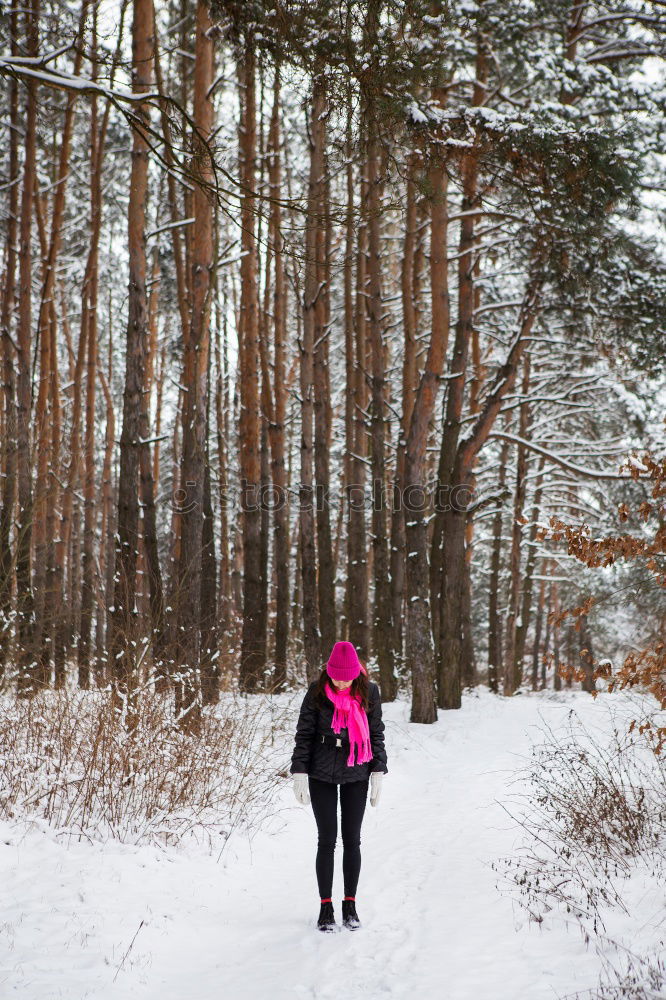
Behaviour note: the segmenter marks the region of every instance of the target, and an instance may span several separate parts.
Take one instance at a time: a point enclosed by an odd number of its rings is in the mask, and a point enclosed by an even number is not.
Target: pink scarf
[[[350,752],[347,762],[347,766],[354,766],[354,752],[356,748],[356,764],[368,762],[373,759],[373,753],[371,748],[367,715],[358,697],[351,697],[351,687],[341,691],[335,691],[327,681],[325,688],[325,692],[334,705],[334,709],[331,727],[335,733],[339,733],[344,727],[348,729],[350,744]]]

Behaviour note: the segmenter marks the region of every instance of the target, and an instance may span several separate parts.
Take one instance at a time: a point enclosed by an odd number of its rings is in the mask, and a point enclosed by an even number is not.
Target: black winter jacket
[[[315,699],[316,682],[312,683],[305,695],[300,709],[290,770],[292,774],[304,773],[321,780],[336,783],[345,783],[368,778],[372,771],[388,772],[384,738],[384,726],[379,688],[375,682],[369,681],[369,707],[367,713],[373,759],[368,762],[349,766],[347,762],[350,747],[346,727],[338,735],[343,741],[343,747],[338,747],[328,742],[322,743],[321,734],[336,735],[331,728],[334,705],[327,697],[324,706],[319,707]]]

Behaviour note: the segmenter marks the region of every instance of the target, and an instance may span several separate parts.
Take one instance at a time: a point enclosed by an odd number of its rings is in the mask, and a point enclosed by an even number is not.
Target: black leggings
[[[316,858],[316,872],[320,898],[329,899],[332,895],[334,864],[334,853],[337,837],[337,819],[338,785],[309,776],[309,787],[312,806],[318,830],[318,846]],[[368,778],[340,784],[341,828],[343,847],[343,869],[344,895],[355,896],[361,867],[360,832],[365,808],[369,782]]]

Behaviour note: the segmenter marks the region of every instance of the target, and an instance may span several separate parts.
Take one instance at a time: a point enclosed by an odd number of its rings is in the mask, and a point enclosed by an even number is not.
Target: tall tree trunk
[[[545,611],[545,617],[546,625],[543,646],[541,653],[540,676],[541,690],[547,689],[547,667],[552,631],[552,620],[551,613],[553,606],[554,590],[555,584],[550,578],[547,589],[547,605]],[[552,560],[544,559],[544,575],[548,575]]]
[[[341,509],[346,521],[346,545],[347,573],[340,626],[340,638],[350,641],[350,623],[353,612],[349,578],[350,564],[350,491],[352,483],[354,463],[352,455],[354,448],[355,363],[354,354],[353,254],[354,250],[354,168],[352,156],[352,129],[351,112],[348,106],[345,134],[345,154],[346,162],[345,175],[346,187],[344,256],[343,261],[343,299],[345,372],[344,419],[345,448],[343,457],[342,492],[343,501]]]
[[[271,599],[269,569],[271,517],[270,472],[268,429],[272,407],[271,381],[267,363],[268,351],[271,278],[271,253],[267,245],[271,234],[264,235],[264,213],[260,208],[257,219],[257,282],[260,301],[258,305],[258,340],[261,369],[259,391],[260,400],[259,445],[260,485],[258,498],[260,511],[259,560],[260,597],[257,630],[264,639],[266,661],[261,680],[261,689],[265,691],[270,688],[269,671],[267,664],[269,657],[269,603]],[[267,197],[266,163],[267,159],[265,119],[265,75],[261,62],[259,67],[258,128],[258,171],[257,184],[262,200]],[[265,246],[266,250],[263,266],[261,249]]]
[[[19,131],[18,82],[13,78],[9,79],[9,190],[6,263],[0,317],[2,344],[4,427],[0,470],[3,475],[2,481],[0,519],[0,684],[4,677],[6,663],[10,649],[12,590],[14,563],[11,545],[11,534],[16,496],[17,447],[17,413],[16,408],[15,351],[11,331],[15,301],[16,265],[17,261],[16,248],[18,228],[19,194],[19,169],[18,146]],[[18,53],[18,1],[12,0],[9,18],[10,51],[13,56]]]
[[[472,529],[473,521],[472,516],[468,514],[465,533],[465,556],[463,569],[461,619],[462,628],[461,633],[462,642],[461,655],[462,659],[461,674],[463,686],[472,688],[477,684],[474,650],[474,642],[472,622],[472,585],[471,576],[472,554]],[[470,478],[470,489],[472,492],[474,480]]]
[[[270,517],[270,485],[270,467],[268,433],[266,411],[262,405],[262,415],[260,426],[260,513],[261,520],[260,535],[260,554],[261,608],[260,627],[261,634],[265,636],[266,650],[266,656],[268,660],[268,622],[270,593],[269,592],[269,568],[270,530],[271,526]],[[261,687],[264,691],[270,686],[268,682],[268,667],[263,674]],[[262,321],[260,335],[262,339],[265,335],[265,323]]]
[[[200,185],[213,181],[213,166],[203,143],[211,137],[214,125],[214,111],[210,92],[214,81],[212,26],[206,0],[197,0],[194,82],[195,155],[193,161],[201,181],[195,188],[193,198],[192,266],[190,283],[192,302],[189,332],[185,343],[184,370],[186,392],[183,407],[181,472],[181,489],[186,489],[186,502],[181,512],[181,532],[178,601],[178,627],[176,639],[176,715],[184,728],[196,730],[200,722],[201,697],[199,672],[201,651],[201,605],[204,503],[204,485],[207,461],[206,446],[206,419],[208,395],[211,296],[213,287],[214,253],[213,235],[214,211],[210,194]]]
[[[180,480],[180,462],[181,458],[180,433],[182,426],[182,413],[185,394],[181,385],[178,391],[176,410],[171,441],[171,493],[172,497],[169,539],[168,574],[168,592],[167,603],[171,610],[168,625],[169,670],[157,668],[155,684],[157,692],[165,692],[170,686],[169,674],[174,672],[176,643],[176,632],[178,628],[178,604],[181,530],[181,503],[183,499]],[[188,335],[187,326],[181,329],[181,335],[184,341]]]
[[[147,441],[149,433],[149,418],[147,410],[149,396],[145,390],[142,402],[140,459],[140,483],[142,534],[148,583],[148,590],[153,659],[157,673],[161,674],[165,671],[164,663],[167,653],[166,629],[164,619],[164,592],[161,568],[159,557],[155,495],[155,485],[150,447]]]
[[[474,517],[471,513],[467,519],[465,535],[465,557],[463,583],[462,614],[462,660],[461,671],[464,685],[473,688],[477,683],[477,673],[472,618],[472,574],[474,543]],[[469,412],[471,416],[477,415],[480,408],[480,398],[485,375],[485,368],[481,362],[479,334],[474,318],[477,314],[481,304],[480,260],[477,253],[473,269],[474,278],[473,291],[474,312],[472,319],[471,342],[472,372],[469,397]],[[475,457],[470,475],[470,489],[473,494],[476,490],[476,477],[474,473]]]
[[[512,695],[519,688],[522,664],[517,663],[516,650],[516,629],[520,607],[523,578],[521,571],[521,549],[526,487],[527,461],[527,448],[519,443],[517,449],[515,490],[512,523],[510,559],[510,585],[509,602],[506,626],[506,646],[504,660],[504,680],[503,689],[505,695]],[[529,424],[529,405],[527,400],[530,383],[530,354],[526,353],[523,360],[523,376],[521,389],[522,401],[520,405],[519,428],[519,435],[524,441],[527,436]]]
[[[26,108],[24,118],[24,148],[23,177],[19,237],[18,360],[17,391],[17,450],[18,518],[16,557],[17,617],[18,652],[17,657],[19,694],[33,694],[35,689],[34,678],[37,651],[34,624],[34,599],[31,576],[31,555],[33,512],[33,493],[31,451],[32,392],[31,385],[31,319],[32,241],[31,236],[34,192],[36,181],[36,135],[37,85],[32,79],[25,82]],[[36,59],[38,51],[39,0],[33,0],[25,9],[24,17],[26,38],[25,54]]]
[[[204,472],[204,480],[202,542],[201,609],[201,676],[202,700],[204,705],[216,704],[219,700],[220,674],[217,623],[217,563],[215,549],[214,513],[212,502],[210,467],[208,459],[208,415],[207,417],[207,459]]]
[[[68,562],[68,573],[66,607],[66,619],[65,650],[67,659],[73,657],[79,630],[81,597],[81,567],[82,505],[80,494],[77,490],[74,500]]]
[[[100,573],[103,605],[105,610],[104,630],[101,626],[102,618],[98,618],[96,668],[98,684],[106,683],[109,676],[109,665],[107,658],[110,635],[109,626],[111,614],[109,610],[112,606],[115,540],[115,533],[113,467],[113,457],[115,445],[115,412],[109,384],[112,377],[112,350],[111,331],[109,331],[109,378],[107,379],[102,368],[97,367],[104,395],[106,411],[105,445],[102,472],[102,517],[100,533],[100,552],[104,554],[100,561]]]
[[[493,519],[492,528],[492,543],[490,569],[488,617],[488,684],[491,691],[495,693],[499,692],[499,680],[503,675],[503,619],[499,612],[501,600],[501,567],[503,512],[502,506],[506,481],[506,474],[509,451],[509,443],[505,438],[500,448],[498,481],[497,490],[499,499]],[[509,420],[507,416],[506,426],[508,430]]]
[[[133,729],[136,719],[136,702],[138,638],[136,631],[136,575],[139,540],[139,481],[141,417],[146,348],[148,333],[145,236],[148,175],[148,145],[143,132],[134,128],[128,211],[128,245],[129,267],[128,320],[126,339],[126,359],[120,453],[112,626],[110,653],[115,708],[126,712],[126,724]],[[138,96],[150,90],[153,80],[153,56],[154,34],[152,0],[134,0],[132,35],[132,90]],[[148,111],[138,100],[133,110],[141,125],[148,125]]]
[[[239,337],[241,407],[239,425],[243,554],[243,617],[239,684],[242,691],[251,692],[258,690],[263,680],[266,660],[266,635],[262,626],[265,621],[262,606],[261,555],[261,513],[259,501],[260,478],[259,369],[260,355],[258,301],[258,267],[255,228],[256,201],[255,188],[255,165],[257,134],[256,113],[255,52],[253,35],[248,31],[242,59],[239,66],[242,108],[240,138],[240,171],[243,194],[241,206],[241,247],[244,255],[241,262],[241,315]]]
[[[406,543],[404,503],[406,482],[405,477],[405,450],[414,404],[417,381],[416,358],[417,312],[415,274],[417,215],[415,174],[417,165],[416,155],[409,159],[406,183],[406,199],[405,228],[401,269],[401,293],[403,326],[402,409],[396,452],[396,470],[394,482],[394,496],[396,501],[393,506],[391,529],[391,565],[392,607],[396,644],[396,655],[401,662],[403,649],[403,603],[405,595],[405,577]]]
[[[58,501],[61,494],[60,487],[60,477],[62,430],[62,412],[60,396],[60,385],[57,344],[57,325],[55,301],[51,301],[49,335],[51,339],[50,353],[51,365],[50,433],[51,437],[50,450],[51,472],[53,481],[46,521],[46,569],[45,592],[46,611],[42,637],[41,668],[43,678],[48,679],[50,672],[50,662],[53,657],[56,621],[53,613],[58,599],[55,557],[58,515]]]
[[[80,437],[83,371],[85,363],[87,345],[86,328],[82,322],[72,381],[72,395],[68,470],[63,494],[59,528],[55,549],[55,561],[54,582],[55,604],[54,615],[55,623],[54,666],[56,687],[64,686],[66,662],[70,631],[68,617],[67,581],[66,568],[72,573],[73,567],[69,557],[75,508],[75,497],[78,485],[81,461]]]
[[[532,650],[532,671],[531,682],[533,691],[537,691],[539,687],[539,667],[541,643],[541,638],[543,625],[545,598],[545,586],[544,559],[542,563],[541,577],[539,583],[539,591],[537,603],[534,638]]]
[[[317,263],[321,181],[324,171],[324,155],[325,133],[324,117],[326,101],[322,74],[316,70],[313,85],[310,124],[310,158],[305,243],[305,269],[303,303],[303,331],[300,352],[301,430],[301,470],[299,523],[300,533],[304,646],[308,681],[314,681],[320,672],[322,651],[318,619],[316,551],[313,475],[314,357],[317,301],[319,293],[319,270]]]
[[[559,586],[556,581],[552,588],[552,609],[553,621],[552,628],[553,650],[553,686],[555,691],[560,691],[562,687],[562,679],[560,675],[560,627],[558,619],[560,611]]]
[[[97,267],[95,263],[94,287],[91,291],[89,306],[88,333],[86,404],[86,425],[84,451],[85,459],[84,494],[84,518],[81,617],[78,651],[78,678],[80,687],[87,689],[90,685],[90,662],[92,619],[95,592],[94,535],[95,511],[95,400],[97,356]]]
[[[472,249],[474,244],[477,162],[474,154],[468,154],[463,163],[463,197],[458,262],[458,317],[448,387],[445,423],[442,438],[442,470],[444,478],[440,485],[442,533],[442,578],[439,611],[441,660],[438,681],[438,705],[442,708],[459,708],[461,694],[462,612],[464,584],[466,490],[469,486],[466,473],[464,480],[455,465],[462,418],[468,355],[472,335],[474,298]],[[454,661],[456,665],[455,672],[448,668]]]
[[[444,367],[449,335],[449,304],[447,246],[448,217],[446,164],[434,161],[430,166],[431,214],[430,282],[431,288],[431,335],[425,367],[420,380],[409,427],[405,457],[405,481],[404,510],[407,559],[406,564],[407,597],[406,656],[412,675],[412,696],[411,721],[430,723],[436,721],[436,655],[433,640],[429,594],[428,556],[426,515],[428,507],[425,486],[425,459],[429,425],[433,414],[441,375]]]
[[[219,579],[219,602],[218,621],[220,634],[225,635],[231,621],[231,570],[229,554],[229,519],[228,514],[229,502],[227,476],[227,446],[230,401],[229,392],[226,314],[227,306],[226,293],[223,298],[221,321],[216,324],[215,354],[217,374],[215,400],[216,416],[220,514],[220,556]],[[221,325],[223,332],[223,343],[221,352],[219,341],[219,330]]]
[[[397,689],[397,680],[394,670],[394,641],[391,599],[390,570],[386,510],[386,470],[385,443],[387,422],[385,360],[385,322],[381,280],[381,243],[380,222],[382,209],[383,181],[380,146],[377,134],[377,123],[374,119],[375,109],[371,108],[367,113],[368,140],[366,148],[368,171],[367,212],[368,240],[368,321],[371,351],[371,418],[372,534],[374,589],[373,624],[373,645],[378,664],[382,701],[394,700]]]
[[[51,463],[50,448],[51,442],[49,405],[51,398],[51,384],[52,368],[49,301],[45,303],[42,295],[37,330],[37,342],[39,349],[39,374],[36,404],[34,410],[34,452],[36,456],[36,476],[33,497],[32,552],[32,585],[34,596],[34,634],[36,660],[32,681],[38,689],[49,685],[49,647],[43,643],[45,628],[44,618],[47,547],[46,523],[47,511],[53,499],[50,495],[49,468]],[[49,284],[47,276],[50,272],[50,253],[47,257],[44,215],[38,188],[35,192],[35,205],[43,256],[47,258],[43,270],[43,287]],[[58,195],[62,187],[62,183],[58,189]]]
[[[367,272],[367,226],[362,214],[359,222],[357,239],[356,296],[354,315],[353,358],[348,351],[347,360],[348,379],[351,379],[352,407],[352,441],[350,469],[350,481],[347,485],[348,537],[346,603],[348,608],[349,638],[356,648],[361,659],[367,660],[370,652],[368,573],[365,506],[367,435],[365,411],[367,406],[366,359],[367,325],[366,320]],[[353,229],[350,229],[349,213],[353,211],[353,169],[350,161],[348,166],[347,181],[348,242],[347,255],[351,258]],[[367,179],[362,175],[360,185],[360,201],[364,204],[367,194]],[[349,259],[349,279],[351,281],[351,259]]]
[[[316,252],[317,292],[315,306],[313,364],[314,390],[314,425],[315,429],[314,450],[318,572],[317,576],[319,621],[323,654],[327,656],[336,640],[335,571],[332,547],[330,497],[330,454],[332,423],[329,365],[330,301],[330,234],[329,187],[327,158],[324,150],[322,175],[317,180]],[[326,147],[326,131],[323,127],[322,144]]]
[[[90,179],[91,223],[91,246],[86,277],[84,282],[82,307],[87,313],[87,381],[86,386],[84,459],[85,463],[84,486],[84,531],[80,633],[78,645],[78,678],[80,688],[90,687],[92,618],[95,595],[94,529],[95,525],[95,419],[98,329],[97,319],[98,301],[98,250],[102,209],[101,183],[103,138],[98,134],[97,111],[97,99],[93,96],[91,112],[91,175]],[[93,23],[93,63],[96,63],[96,8]],[[97,73],[93,65],[93,76]]]
[[[273,308],[274,355],[273,366],[274,374],[273,406],[269,430],[271,449],[271,473],[275,498],[273,555],[278,581],[276,590],[275,639],[273,674],[273,690],[280,691],[286,683],[287,646],[289,631],[289,507],[285,469],[286,374],[285,363],[287,342],[286,325],[286,287],[283,248],[281,200],[282,194],[282,171],[280,145],[280,74],[278,66],[275,72],[273,103],[269,137],[269,181],[271,204],[269,243],[274,263]]]
[[[148,323],[149,329],[140,420],[140,481],[142,540],[148,586],[149,612],[153,663],[156,676],[163,676],[167,670],[165,664],[167,653],[166,628],[164,618],[164,588],[158,546],[155,473],[157,466],[158,440],[154,441],[155,455],[153,460],[150,441],[151,431],[150,407],[157,351],[157,316],[159,305],[159,258],[155,252],[153,262],[150,297],[148,303]],[[156,428],[155,437],[160,437]]]
[[[537,541],[538,523],[543,487],[543,470],[546,459],[542,455],[539,462],[539,469],[535,485],[530,521],[527,546],[527,555],[523,580],[522,593],[522,602],[519,616],[519,620],[516,624],[514,673],[522,684],[522,666],[525,653],[526,639],[530,624],[532,613],[532,596],[534,572],[537,560]]]

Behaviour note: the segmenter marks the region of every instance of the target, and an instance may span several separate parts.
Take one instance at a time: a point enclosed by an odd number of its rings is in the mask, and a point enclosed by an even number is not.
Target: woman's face
[[[333,680],[334,687],[338,690],[345,690],[351,687],[353,681],[343,681]]]

